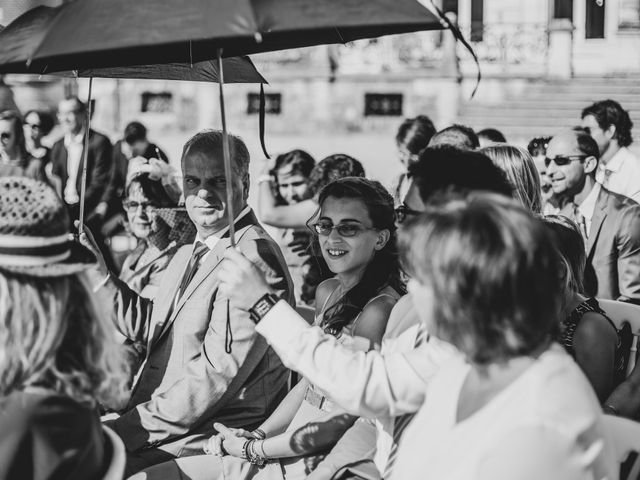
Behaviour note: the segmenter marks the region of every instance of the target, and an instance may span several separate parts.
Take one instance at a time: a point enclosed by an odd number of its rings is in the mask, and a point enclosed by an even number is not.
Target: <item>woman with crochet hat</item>
[[[41,182],[21,177],[0,177],[0,413],[0,478],[28,480],[63,479],[70,480],[111,478],[113,448],[100,423],[98,406],[118,407],[126,396],[126,357],[116,343],[111,325],[96,306],[83,273],[94,262],[88,252],[72,239],[68,230],[69,221],[65,207],[53,189]]]

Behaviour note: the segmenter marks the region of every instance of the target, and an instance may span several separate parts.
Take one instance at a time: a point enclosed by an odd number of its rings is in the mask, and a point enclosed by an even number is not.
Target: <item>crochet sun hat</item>
[[[89,251],[73,240],[73,236],[69,231],[69,219],[65,206],[54,190],[42,182],[22,177],[0,177],[0,271],[39,277],[51,277],[71,275],[87,269],[95,262]]]

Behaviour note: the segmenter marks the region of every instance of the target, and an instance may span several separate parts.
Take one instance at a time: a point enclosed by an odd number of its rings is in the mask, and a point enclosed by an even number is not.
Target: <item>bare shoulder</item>
[[[324,305],[333,291],[339,286],[339,281],[335,278],[330,278],[320,283],[317,288],[316,291],[315,301],[316,309],[321,309]]]
[[[579,342],[584,342],[588,343],[597,342],[601,343],[605,339],[613,342],[617,342],[617,333],[614,327],[604,315],[596,312],[588,312],[583,315],[573,337]]]

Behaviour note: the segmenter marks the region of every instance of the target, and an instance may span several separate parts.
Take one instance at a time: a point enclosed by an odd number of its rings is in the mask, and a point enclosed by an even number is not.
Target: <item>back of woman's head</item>
[[[524,207],[534,213],[540,213],[542,208],[541,190],[540,177],[532,158],[527,151],[518,147],[507,145],[496,145],[485,147],[479,151],[487,156],[500,168],[504,171],[514,190],[514,194],[520,201]]]
[[[418,117],[405,119],[400,126],[396,135],[396,142],[398,146],[402,146],[407,149],[409,153],[416,155],[428,145],[430,140],[436,132],[434,125],[430,118],[424,115],[416,116]]]
[[[576,224],[565,216],[557,215],[549,215],[543,218],[544,224],[555,239],[556,245],[564,266],[564,271],[565,291],[569,293],[582,293],[584,289],[584,275],[586,263],[586,256],[584,240]]]
[[[544,225],[515,201],[499,195],[475,192],[466,197],[452,196],[445,202],[417,217],[401,231],[400,246],[405,266],[417,281],[431,290],[433,299],[431,305],[424,305],[432,312],[433,318],[430,330],[435,336],[451,343],[464,353],[472,363],[485,364],[504,361],[517,356],[528,355],[544,345],[559,328],[558,314],[561,287],[558,272],[558,257],[553,240]]]
[[[58,277],[33,277],[0,272],[0,379],[0,397],[28,387],[41,387],[49,389],[92,407],[97,403],[116,408],[125,400],[128,377],[126,356],[115,340],[112,327],[95,304],[86,281],[80,274]]]
[[[317,163],[309,175],[309,187],[313,195],[317,194],[327,185],[335,180],[347,177],[365,177],[365,172],[363,166],[357,159],[345,154],[334,154],[325,158]]]
[[[404,292],[397,250],[397,244],[394,205],[393,197],[389,193],[379,182],[357,177],[347,177],[333,182],[324,187],[319,195],[318,200],[321,210],[325,200],[330,197],[337,199],[349,199],[361,201],[365,207],[375,230],[389,230],[389,239],[383,248],[375,251],[373,258],[367,266],[360,281],[353,287],[335,304],[324,312],[323,325],[326,331],[334,334],[338,333],[356,317],[370,299],[374,297],[381,289],[388,285],[400,293]]]

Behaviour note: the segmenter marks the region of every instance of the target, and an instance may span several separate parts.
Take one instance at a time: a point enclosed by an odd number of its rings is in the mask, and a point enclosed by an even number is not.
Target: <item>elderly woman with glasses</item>
[[[178,208],[180,190],[175,181],[171,168],[164,162],[154,159],[149,160],[139,157],[130,164],[123,202],[128,230],[137,240],[137,245],[124,261],[119,278],[140,295],[150,299],[154,297],[163,273],[180,245],[192,241],[195,231],[193,225],[188,219],[184,210]],[[89,246],[98,259],[98,268],[104,279],[110,273],[97,246],[90,244]]]
[[[22,121],[19,114],[13,111],[5,111],[0,113],[0,176],[18,176],[30,178],[48,183],[47,177],[45,173],[43,162],[39,159],[33,158],[27,151]]]

